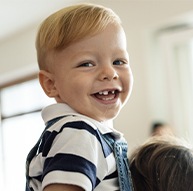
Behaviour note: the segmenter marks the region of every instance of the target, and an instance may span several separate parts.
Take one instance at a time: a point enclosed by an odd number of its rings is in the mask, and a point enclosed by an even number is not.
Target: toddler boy
[[[64,8],[48,17],[42,24],[37,35],[36,45],[39,68],[39,80],[42,87],[47,96],[54,98],[58,102],[43,109],[42,115],[46,128],[36,145],[29,154],[27,160],[27,189],[35,191],[62,191],[66,190],[75,191],[100,191],[131,190],[131,180],[125,177],[129,177],[129,169],[126,168],[123,162],[127,156],[126,144],[121,133],[115,130],[112,126],[112,122],[128,99],[131,92],[133,81],[132,73],[129,64],[129,59],[127,49],[126,37],[119,18],[112,10],[98,5],[86,4],[81,4]],[[123,154],[117,153],[117,149],[121,149],[119,145],[123,145],[122,152]]]

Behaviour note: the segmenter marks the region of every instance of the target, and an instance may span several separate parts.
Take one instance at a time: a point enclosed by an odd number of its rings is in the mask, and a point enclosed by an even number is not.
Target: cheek
[[[73,77],[71,79],[67,79],[63,85],[62,84],[64,91],[63,91],[65,94],[65,90],[68,95],[70,93],[73,94],[73,96],[81,96],[82,94],[87,92],[88,90],[89,84],[88,80],[86,81],[85,82],[84,77],[80,77],[77,76]]]
[[[133,74],[130,68],[129,69],[127,75],[129,84],[132,89],[133,83]]]
[[[133,86],[133,76],[131,71],[127,71],[129,72],[125,73],[124,77],[123,81],[124,79],[125,88],[129,90],[127,91],[131,91],[131,90]]]
[[[122,98],[123,98],[124,101],[122,102],[126,103],[128,100],[131,94],[133,85],[133,77],[131,73],[125,73],[125,76],[123,82],[124,93]]]
[[[69,91],[71,90],[71,80],[66,77],[64,77],[60,75],[61,76],[57,76],[55,79],[55,86],[57,90],[59,93],[59,95],[63,97],[64,95],[70,93]]]

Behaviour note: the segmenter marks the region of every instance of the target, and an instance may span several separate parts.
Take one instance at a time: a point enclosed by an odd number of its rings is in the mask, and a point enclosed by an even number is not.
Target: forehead
[[[127,44],[126,37],[125,33],[121,25],[113,24],[109,24],[105,29],[93,35],[89,35],[85,36],[79,40],[68,45],[64,50],[67,49],[72,49],[72,52],[75,46],[79,47],[81,51],[82,50],[87,49],[87,46],[92,46],[88,48],[96,48],[96,46],[98,46],[102,44],[104,47],[115,48],[126,48]]]
[[[110,24],[102,31],[101,31],[94,35],[89,35],[79,40],[68,45],[68,46],[61,50],[57,51],[53,51],[52,56],[53,65],[55,65],[57,61],[59,63],[66,59],[76,60],[85,56],[96,55],[111,56],[119,54],[124,54],[124,56],[128,56],[127,52],[127,48],[126,37],[123,29],[121,25],[114,24]]]
[[[92,51],[93,50],[97,50],[97,46],[99,52],[101,51],[116,50],[123,49],[125,50],[127,46],[126,36],[125,35],[124,31],[121,26],[114,25],[110,24],[112,25],[109,25],[102,31],[98,33],[93,36],[87,36],[76,42],[68,46],[67,49],[71,49],[72,52],[76,46],[78,50],[79,48],[79,51],[88,50]]]

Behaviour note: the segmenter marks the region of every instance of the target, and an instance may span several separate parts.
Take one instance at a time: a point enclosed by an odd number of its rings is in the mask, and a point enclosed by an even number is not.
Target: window
[[[44,128],[44,124],[41,118],[41,109],[45,106],[51,103],[54,103],[54,101],[46,96],[41,88],[37,79],[36,79],[21,83],[1,89],[0,93],[1,103],[1,109],[0,144],[0,169],[1,167],[0,176],[0,190],[6,191],[15,190],[25,190],[25,161],[28,153],[33,146],[36,142],[41,134]]]
[[[162,30],[156,34],[155,38],[156,44],[157,52],[154,56],[154,61],[151,66],[151,76],[155,79],[151,81],[151,86],[152,92],[154,89],[152,100],[152,106],[154,113],[155,117],[172,124],[174,126],[177,136],[182,137],[189,140],[193,145],[193,120],[192,116],[193,112],[193,70],[193,31],[192,27],[182,27],[174,27],[166,30]]]

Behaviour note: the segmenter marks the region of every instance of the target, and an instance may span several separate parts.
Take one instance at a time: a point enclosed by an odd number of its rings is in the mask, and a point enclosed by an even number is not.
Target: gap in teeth
[[[114,89],[113,91],[100,91],[99,94],[102,95],[108,95],[110,93],[114,94],[115,93]]]

